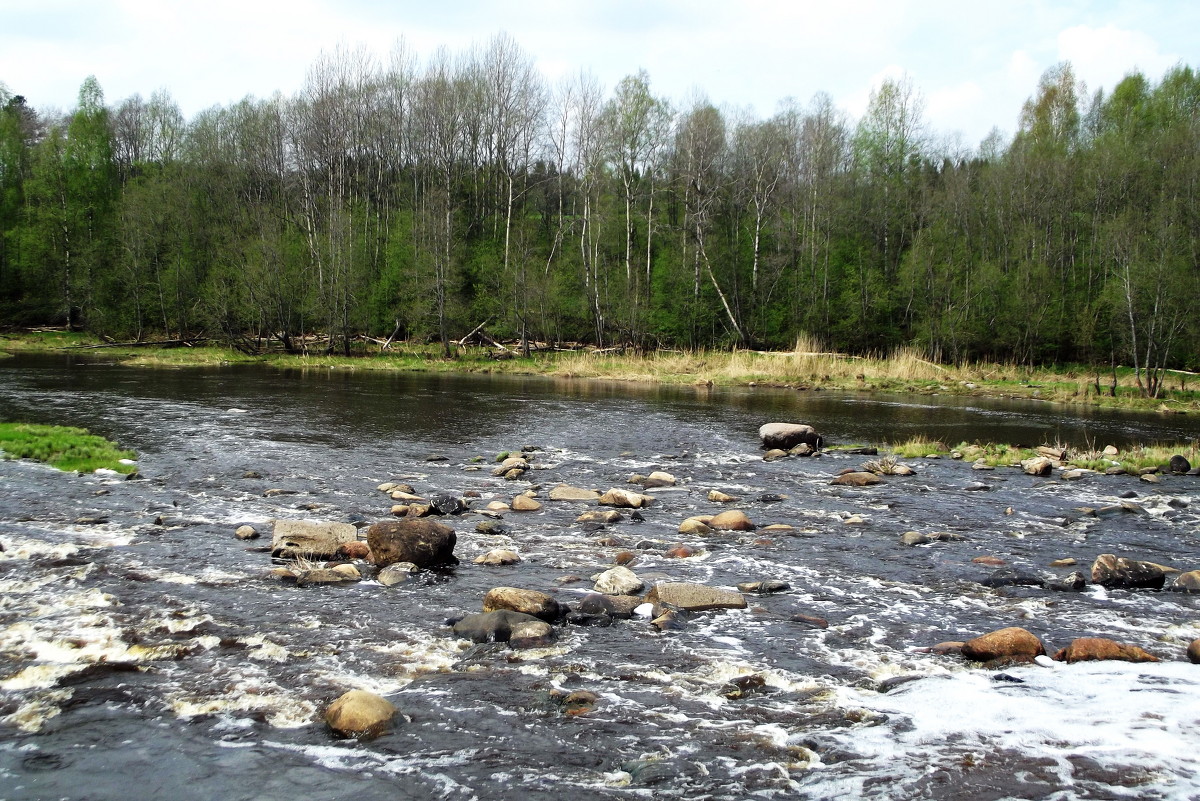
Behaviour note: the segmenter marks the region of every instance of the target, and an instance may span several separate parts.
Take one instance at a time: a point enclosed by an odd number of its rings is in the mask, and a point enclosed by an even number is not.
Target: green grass
[[[46,463],[63,471],[91,472],[97,469],[106,468],[125,474],[134,473],[136,465],[122,464],[121,459],[134,460],[135,452],[120,449],[114,444],[83,429],[70,427],[14,423],[0,423],[0,448],[5,458],[14,459],[27,458]]]
[[[1099,450],[1069,448],[1063,464],[1102,472],[1110,467],[1119,466],[1132,474],[1149,467],[1166,468],[1172,456],[1181,454],[1194,466],[1200,466],[1200,447],[1197,443],[1177,444],[1142,445],[1121,449],[1116,455],[1106,456]],[[898,458],[920,458],[935,454],[943,456],[954,454],[968,462],[979,462],[994,467],[1019,466],[1022,461],[1039,455],[1036,449],[1022,448],[1007,444],[962,442],[951,449],[941,442],[918,436],[909,440],[884,447]]]

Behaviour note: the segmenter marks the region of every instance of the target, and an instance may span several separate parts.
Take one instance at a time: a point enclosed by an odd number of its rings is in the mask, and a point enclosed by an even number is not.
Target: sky
[[[1128,72],[1139,70],[1155,83],[1174,65],[1200,66],[1200,2],[1189,0],[1008,0],[1003,2],[923,0],[473,0],[202,0],[0,0],[0,83],[39,110],[71,110],[86,76],[96,75],[109,106],[131,96],[167,89],[189,119],[211,106],[229,106],[247,96],[293,95],[302,88],[308,68],[324,53],[360,47],[385,63],[401,38],[421,62],[442,45],[455,53],[505,32],[532,58],[551,84],[586,69],[609,90],[623,77],[646,68],[653,92],[683,107],[701,96],[731,112],[769,118],[789,96],[805,106],[817,92],[827,93],[854,121],[864,113],[872,90],[887,78],[909,80],[924,102],[924,117],[934,135],[974,149],[994,126],[1007,136],[1015,132],[1022,103],[1036,92],[1039,77],[1049,68],[1068,59],[1090,92],[1112,89]]]

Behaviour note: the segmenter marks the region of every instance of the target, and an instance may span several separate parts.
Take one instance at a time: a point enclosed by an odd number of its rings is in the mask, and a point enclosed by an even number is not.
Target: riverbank
[[[526,358],[515,352],[474,346],[458,347],[454,358],[445,359],[439,345],[394,343],[386,351],[374,346],[351,356],[274,354],[248,355],[231,348],[204,346],[121,345],[102,342],[82,334],[55,331],[0,335],[0,352],[47,352],[85,354],[134,366],[161,367],[209,366],[250,363],[285,369],[367,370],[442,373],[495,373],[683,385],[764,386],[810,391],[826,390],[974,396],[1039,400],[1070,405],[1177,413],[1200,412],[1200,391],[1189,387],[1193,373],[1169,372],[1159,397],[1149,398],[1138,388],[1133,370],[1068,366],[1052,368],[990,363],[950,366],[924,360],[914,349],[899,349],[884,358],[859,357],[811,350],[783,351],[662,351],[646,354],[583,350],[534,352]]]

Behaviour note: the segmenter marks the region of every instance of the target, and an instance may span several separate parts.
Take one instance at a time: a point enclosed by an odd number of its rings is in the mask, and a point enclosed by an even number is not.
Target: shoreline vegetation
[[[88,355],[130,366],[169,368],[256,364],[279,369],[388,371],[405,372],[534,375],[566,379],[586,379],[658,384],[727,387],[765,387],[797,390],[972,396],[1043,401],[1071,405],[1173,414],[1200,411],[1200,374],[1169,370],[1158,397],[1146,397],[1132,369],[1082,366],[1031,367],[1014,364],[978,363],[958,366],[937,364],[924,358],[913,348],[897,348],[885,356],[863,357],[822,351],[816,342],[798,338],[792,351],[716,350],[662,350],[643,353],[615,350],[534,348],[528,356],[521,355],[519,345],[460,345],[451,358],[445,358],[440,343],[360,342],[350,356],[272,352],[250,355],[229,347],[187,342],[157,344],[108,342],[83,333],[51,330],[0,334],[0,353],[51,353]]]
[[[136,472],[136,454],[84,429],[74,427],[7,422],[0,422],[0,459],[30,459],[47,464],[64,472],[90,473],[99,470],[109,470],[127,476]]]

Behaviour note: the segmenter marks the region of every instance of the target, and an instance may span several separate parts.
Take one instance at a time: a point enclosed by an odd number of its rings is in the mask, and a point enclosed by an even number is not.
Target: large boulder
[[[1107,588],[1138,589],[1161,589],[1165,583],[1165,572],[1160,565],[1116,556],[1112,554],[1101,554],[1094,562],[1091,569],[1092,582]]]
[[[1029,631],[1019,627],[1008,627],[981,636],[965,642],[962,647],[962,653],[966,658],[982,662],[987,662],[999,659],[1031,660],[1037,656],[1045,654],[1045,648],[1039,639]]]
[[[453,624],[452,630],[455,635],[476,643],[495,642],[509,642],[514,629],[524,624],[531,623],[541,624],[545,622],[531,615],[509,610],[498,610],[467,615]]]
[[[1109,660],[1133,662],[1157,662],[1161,660],[1139,647],[1119,643],[1110,639],[1090,637],[1074,639],[1068,647],[1061,650],[1054,656],[1055,660],[1070,663],[1086,661],[1105,661]]]
[[[384,731],[397,710],[395,706],[381,696],[362,690],[352,690],[337,698],[327,709],[324,716],[327,725],[337,734],[347,737],[367,738],[376,736]]]
[[[1040,456],[1021,461],[1021,467],[1026,474],[1036,476],[1045,476],[1050,474],[1054,465],[1054,461],[1046,456]]]
[[[510,587],[498,587],[490,590],[485,596],[483,603],[483,612],[506,610],[524,613],[549,622],[555,622],[564,617],[567,611],[557,600],[545,593],[537,591]]]
[[[803,424],[783,423],[769,423],[762,425],[759,429],[759,436],[764,449],[778,449],[787,450],[801,444],[806,444],[818,450],[822,444],[822,439],[812,426]]]
[[[737,609],[746,608],[747,602],[740,592],[685,582],[661,582],[656,584],[646,596],[646,601],[678,608],[682,610],[695,612],[719,609]]]
[[[1186,474],[1193,468],[1187,458],[1177,454],[1170,457],[1168,468],[1171,473],[1181,475]]]
[[[299,558],[322,560],[331,559],[342,545],[357,540],[357,530],[353,524],[298,520],[275,520],[273,530],[272,555],[278,558],[294,559]]]
[[[421,568],[457,565],[458,561],[453,552],[456,542],[456,534],[452,528],[426,518],[405,518],[397,520],[375,523],[368,528],[367,537],[373,563],[381,568],[397,562],[410,562]]]

